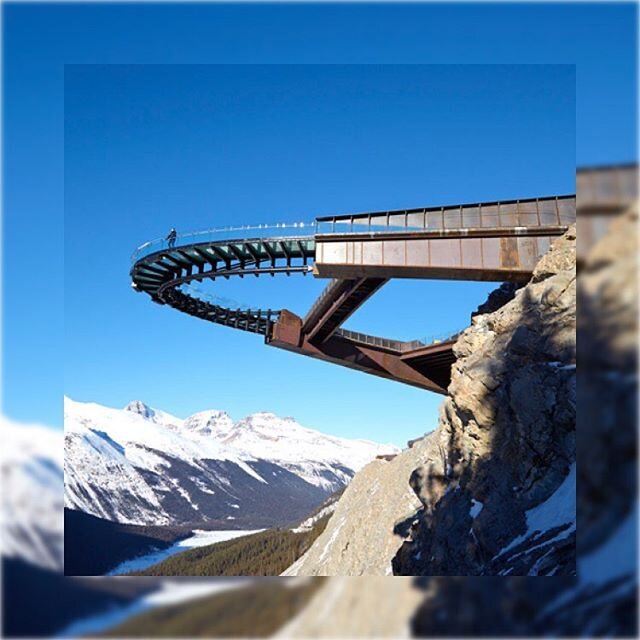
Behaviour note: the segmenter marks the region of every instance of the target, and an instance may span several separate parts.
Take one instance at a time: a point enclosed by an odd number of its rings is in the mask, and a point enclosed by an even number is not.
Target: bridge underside
[[[451,378],[451,367],[455,360],[453,352],[454,339],[428,345],[373,338],[356,339],[353,334],[338,329],[343,322],[390,278],[406,278],[527,282],[537,262],[548,249],[555,238],[568,228],[558,224],[539,227],[501,229],[429,230],[364,234],[360,233],[316,235],[313,275],[334,278],[303,320],[289,311],[283,311],[266,336],[267,344],[378,376],[396,380],[438,393],[445,394]]]
[[[450,381],[450,371],[455,358],[453,354],[453,346],[455,339],[433,345],[417,345],[410,343],[380,339],[378,344],[369,344],[350,337],[350,331],[336,331],[320,343],[310,340],[303,330],[303,320],[293,313],[283,309],[277,322],[273,324],[271,334],[266,337],[267,344],[336,364],[377,376],[398,381],[440,394],[445,394]]]
[[[319,346],[327,341],[331,336],[353,313],[360,306],[385,284],[388,280],[381,278],[360,278],[356,279],[337,279],[332,281],[309,311],[302,324],[302,333],[309,342]]]
[[[309,311],[304,319],[287,310],[282,311],[266,337],[267,344],[381,377],[396,380],[441,394],[445,393],[449,383],[451,366],[455,359],[452,350],[455,339],[432,345],[425,345],[419,342],[405,342],[375,337],[342,330],[339,326],[388,281],[384,278],[363,278],[332,280]]]

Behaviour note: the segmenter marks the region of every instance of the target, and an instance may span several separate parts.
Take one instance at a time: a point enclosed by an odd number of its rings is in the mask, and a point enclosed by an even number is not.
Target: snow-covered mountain
[[[285,523],[304,516],[332,493],[346,485],[354,473],[377,455],[398,451],[394,446],[334,437],[301,426],[292,418],[282,418],[270,413],[257,413],[235,423],[225,411],[214,410],[197,413],[183,420],[134,400],[121,411],[92,403],[81,403],[65,398],[65,503],[67,507],[119,522],[143,524],[172,524],[217,521],[240,526],[268,526]]]
[[[61,571],[63,554],[63,452],[61,431],[37,425],[18,425],[2,417],[0,421],[0,436],[2,447],[2,556],[19,559],[41,568]]]

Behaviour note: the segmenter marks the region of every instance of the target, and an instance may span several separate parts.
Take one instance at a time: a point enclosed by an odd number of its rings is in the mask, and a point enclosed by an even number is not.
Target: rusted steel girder
[[[348,278],[366,277],[440,279],[526,282],[530,277],[535,265],[556,238],[565,231],[567,227],[522,229],[480,230],[422,231],[400,233],[332,235],[316,236],[316,256],[313,274],[319,277]]]
[[[335,280],[330,282],[304,319],[302,326],[302,331],[308,341],[317,344],[321,344],[330,338],[333,333],[367,300],[386,283],[387,279],[377,278],[361,278],[359,279]]]
[[[312,343],[303,333],[303,319],[288,310],[282,310],[278,319],[272,326],[270,334],[266,338],[267,344],[367,373],[445,395],[450,379],[450,367],[455,358],[452,351],[454,340],[432,346],[436,358],[431,362],[427,356],[429,345],[416,350],[420,353],[421,361],[411,359],[411,352],[403,353],[379,346],[364,344],[339,336],[333,335],[320,344]]]

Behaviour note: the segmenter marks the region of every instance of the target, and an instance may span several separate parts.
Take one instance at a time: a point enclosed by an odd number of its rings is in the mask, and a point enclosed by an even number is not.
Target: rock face
[[[482,315],[493,312],[512,300],[519,287],[516,283],[505,282],[489,294],[488,299],[478,307],[476,311],[471,314],[473,319],[477,315]]]
[[[280,638],[393,638],[408,637],[409,620],[424,596],[411,578],[386,579],[382,577],[370,577],[364,581],[354,577],[335,577],[325,579],[321,587],[303,610],[274,636]]]
[[[579,552],[592,552],[630,512],[637,497],[632,488],[637,487],[637,427],[638,287],[637,206],[612,222],[607,235],[591,251],[579,278],[578,301],[580,312],[578,320],[580,367],[580,384],[578,388],[579,424],[578,456],[580,460],[578,475],[578,510],[580,518]]]
[[[574,226],[556,242],[538,264],[529,283],[521,288],[503,284],[473,316],[471,325],[454,345],[457,358],[437,429],[388,462],[377,460],[362,469],[348,486],[325,532],[299,561],[288,570],[289,575],[410,575],[471,576],[506,575],[575,575],[576,393],[576,315],[575,230]]]
[[[514,292],[513,297],[493,312],[477,315],[455,345],[457,360],[452,371],[452,379],[435,434],[440,455],[431,457],[411,474],[410,483],[425,508],[416,529],[394,559],[394,572],[403,575],[572,575],[575,571],[575,534],[576,309],[575,226],[555,242],[537,266],[528,285]]]
[[[407,483],[407,479],[415,467],[431,455],[435,440],[429,435],[389,461],[375,460],[357,473],[346,489],[325,530],[311,547],[284,575],[342,576],[391,575],[391,561],[421,507],[420,502]]]
[[[605,236],[588,254],[578,277],[578,347],[580,370],[578,425],[577,510],[580,531],[577,540],[577,577],[565,576],[543,581],[528,577],[500,578],[425,577],[416,580],[425,591],[424,601],[412,618],[412,635],[423,637],[443,636],[566,637],[638,637],[637,600],[637,302],[637,205],[617,217],[605,216],[611,223]]]
[[[613,221],[606,237],[590,252],[578,279],[579,318],[578,323],[581,381],[575,397],[575,282],[573,276],[574,232],[570,231],[539,264],[530,284],[502,307],[486,307],[458,342],[459,357],[437,431],[431,434],[421,463],[406,471],[424,509],[393,564],[398,572],[424,572],[412,582],[423,591],[418,609],[397,607],[396,636],[405,631],[416,637],[569,637],[582,636],[637,637],[637,325],[637,208]],[[359,603],[351,618],[340,615],[340,605],[348,600],[339,578],[332,578],[291,627],[301,635],[386,635],[377,625],[380,603],[387,608],[384,594],[370,600],[367,592],[376,588],[367,581],[359,586]],[[393,528],[393,520],[385,513],[374,519],[368,510],[358,511],[354,501],[350,519],[366,527]],[[574,572],[574,521],[572,509],[576,507],[580,523],[576,576]],[[576,396],[580,404],[577,447],[580,464],[576,467],[573,420]],[[369,485],[375,481],[371,464],[355,476],[343,499],[366,473]],[[350,543],[341,540],[342,566],[351,566]],[[411,449],[395,459],[411,461]],[[555,580],[536,580],[539,575],[554,575]],[[383,475],[393,463],[377,468]],[[334,606],[339,615],[325,615]]]

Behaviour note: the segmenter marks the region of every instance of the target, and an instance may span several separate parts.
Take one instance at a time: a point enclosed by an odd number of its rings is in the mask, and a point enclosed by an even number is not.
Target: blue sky
[[[260,338],[209,324],[156,305],[131,291],[127,281],[128,256],[135,245],[165,233],[173,224],[182,231],[231,225],[311,220],[315,215],[574,192],[575,114],[574,66],[379,66],[367,65],[68,66],[65,75],[65,391],[70,396],[119,406],[136,397],[182,416],[211,406],[226,408],[236,418],[261,410],[271,410],[333,433],[404,440],[436,425],[439,396],[263,346]],[[408,339],[467,326],[470,314],[496,284],[410,281],[392,283],[353,316],[347,326],[375,334]],[[326,282],[300,277],[216,283],[215,290],[229,297],[273,308],[287,307],[303,315]]]
[[[206,408],[225,408],[236,418],[266,408],[328,432],[402,442],[436,426],[439,396],[263,346],[260,338],[205,323],[152,304],[128,287],[128,257],[135,245],[164,233],[171,225],[186,229],[241,223],[293,221],[331,213],[571,192],[573,165],[635,160],[634,6],[501,5],[307,6],[146,5],[4,6],[4,162],[4,412],[16,419],[61,425],[61,395],[118,406],[135,397],[181,415]],[[409,339],[462,326],[491,285],[394,281],[349,321],[350,328]],[[324,284],[309,278],[231,283],[219,288],[222,295],[253,303],[265,301],[303,313]],[[508,63],[512,66],[427,66],[436,64]]]

